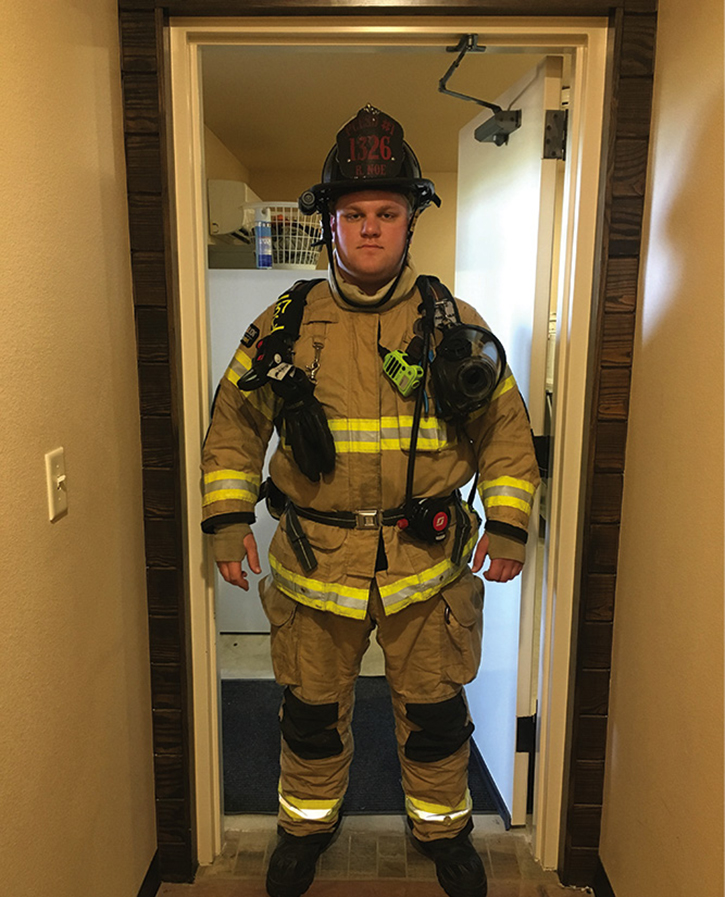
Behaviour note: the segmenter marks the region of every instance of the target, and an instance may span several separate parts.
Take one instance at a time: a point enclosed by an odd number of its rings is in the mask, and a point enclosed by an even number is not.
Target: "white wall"
[[[0,579],[2,586],[0,717],[0,892],[17,897],[136,897],[155,850],[154,805],[137,383],[124,170],[117,11],[115,0],[61,0],[43,5],[7,0],[3,5],[2,95],[3,149],[0,170],[0,207],[3,352],[0,356],[0,460]],[[51,525],[47,517],[44,453],[60,445],[66,449],[69,514]]]
[[[617,897],[719,897],[723,892],[723,63],[723,10],[721,0],[701,0],[696,9],[686,0],[661,0],[656,64],[652,147],[646,211],[647,226],[633,373],[614,636],[613,669],[601,857]]]

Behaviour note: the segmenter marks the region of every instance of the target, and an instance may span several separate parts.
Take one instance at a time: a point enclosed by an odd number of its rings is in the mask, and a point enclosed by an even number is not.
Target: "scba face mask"
[[[438,407],[442,418],[448,420],[464,418],[489,402],[506,369],[506,354],[503,346],[493,333],[482,327],[474,325],[457,324],[446,329],[438,347],[430,369]]]

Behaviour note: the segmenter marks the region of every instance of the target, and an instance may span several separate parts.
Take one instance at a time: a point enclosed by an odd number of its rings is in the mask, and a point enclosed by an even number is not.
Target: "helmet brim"
[[[361,178],[335,182],[315,184],[299,200],[301,210],[308,213],[314,209],[319,212],[331,211],[330,205],[338,200],[343,196],[364,191],[388,191],[402,194],[410,198],[413,204],[413,211],[420,211],[432,203],[439,207],[442,203],[436,193],[434,183],[427,179],[393,178]]]

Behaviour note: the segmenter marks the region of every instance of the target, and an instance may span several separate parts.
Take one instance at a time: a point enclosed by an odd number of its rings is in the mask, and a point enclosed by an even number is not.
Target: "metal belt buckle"
[[[382,520],[382,512],[379,510],[359,510],[354,512],[356,517],[356,529],[377,529],[381,526]]]

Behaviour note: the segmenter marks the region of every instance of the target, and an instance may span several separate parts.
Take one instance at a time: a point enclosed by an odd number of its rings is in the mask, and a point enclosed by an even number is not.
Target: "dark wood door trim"
[[[565,884],[590,885],[596,875],[602,803],[613,619],[632,358],[650,122],[656,29],[656,0],[497,0],[459,0],[454,4],[424,0],[354,2],[344,0],[119,0],[125,140],[134,304],[136,321],[141,425],[159,867],[163,881],[190,881],[196,869],[190,675],[186,600],[180,450],[173,246],[169,214],[171,181],[167,158],[164,24],[170,16],[415,15],[609,16],[612,27],[608,122],[606,132],[603,228],[599,240],[599,293],[592,297],[596,312],[581,585],[575,637],[572,720],[566,826],[559,873]]]

